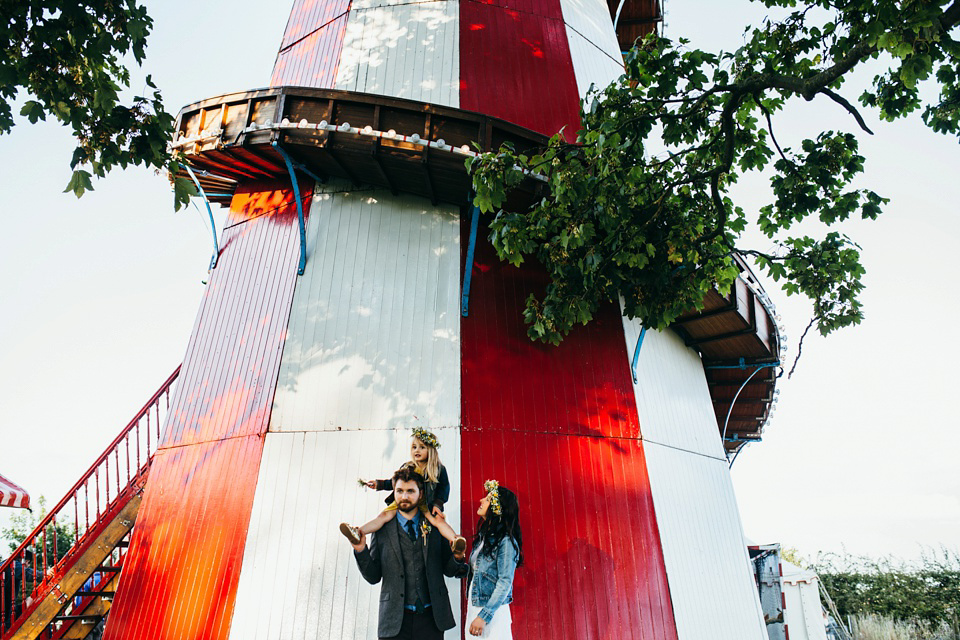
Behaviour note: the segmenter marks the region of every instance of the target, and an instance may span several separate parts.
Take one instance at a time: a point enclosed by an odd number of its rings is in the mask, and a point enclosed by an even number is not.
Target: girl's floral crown
[[[428,446],[438,449],[440,448],[440,444],[436,436],[431,432],[419,427],[414,427],[412,430],[412,436],[416,438]]]
[[[484,488],[488,493],[489,505],[494,514],[498,515],[502,515],[502,509],[499,497],[499,483],[495,480],[487,480],[484,484]]]

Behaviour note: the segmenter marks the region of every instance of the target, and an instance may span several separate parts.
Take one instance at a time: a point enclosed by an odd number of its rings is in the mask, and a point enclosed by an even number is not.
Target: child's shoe
[[[362,536],[358,528],[351,525],[348,523],[342,522],[339,527],[341,533],[354,545],[360,544],[362,540]]]
[[[466,547],[466,542],[465,538],[461,536],[457,536],[451,543],[451,548],[453,552],[454,556],[457,560],[461,560],[464,558]]]

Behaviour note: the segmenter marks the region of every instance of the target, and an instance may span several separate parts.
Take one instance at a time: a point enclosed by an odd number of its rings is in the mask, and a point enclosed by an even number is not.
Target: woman
[[[511,619],[509,604],[513,600],[512,593],[515,568],[523,563],[521,531],[518,518],[518,504],[516,495],[508,489],[499,485],[496,480],[488,480],[484,485],[485,495],[477,512],[481,519],[474,537],[471,556],[466,620],[470,620],[469,633],[474,636],[499,640],[512,640]]]

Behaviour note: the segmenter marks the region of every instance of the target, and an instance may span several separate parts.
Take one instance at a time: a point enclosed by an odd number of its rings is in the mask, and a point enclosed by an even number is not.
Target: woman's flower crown
[[[440,444],[436,436],[431,432],[419,427],[414,427],[412,430],[412,436],[416,438],[428,446],[438,449],[440,448]]]
[[[484,484],[484,488],[488,493],[489,505],[494,514],[498,515],[502,515],[502,509],[499,497],[499,483],[495,480],[487,480]]]

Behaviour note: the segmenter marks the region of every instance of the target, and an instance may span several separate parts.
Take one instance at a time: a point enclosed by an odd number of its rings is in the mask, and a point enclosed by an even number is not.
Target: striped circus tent
[[[30,495],[23,489],[0,474],[0,506],[30,509]]]

